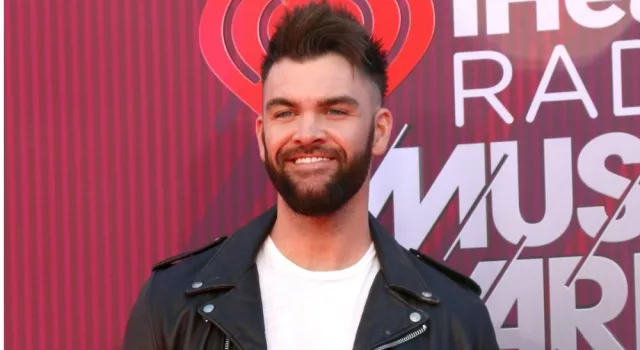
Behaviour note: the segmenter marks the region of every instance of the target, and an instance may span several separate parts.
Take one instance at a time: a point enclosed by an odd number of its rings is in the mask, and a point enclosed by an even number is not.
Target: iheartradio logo
[[[309,2],[309,0],[284,0],[280,1],[266,0],[235,1],[231,0],[208,0],[203,10],[199,30],[201,50],[205,60],[213,72],[222,82],[229,89],[255,112],[261,114],[261,95],[260,64],[275,26],[284,13],[285,7]],[[431,0],[372,0],[364,1],[334,0],[329,3],[345,5],[375,37],[380,38],[389,55],[389,84],[388,93],[392,92],[407,76],[424,55],[432,39],[435,25],[435,11]]]

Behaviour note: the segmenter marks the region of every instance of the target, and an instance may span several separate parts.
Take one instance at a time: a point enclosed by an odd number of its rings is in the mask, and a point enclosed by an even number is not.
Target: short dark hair
[[[325,1],[313,2],[286,10],[282,19],[278,24],[269,43],[266,55],[262,63],[261,72],[262,81],[265,81],[272,66],[280,59],[287,58],[297,61],[302,61],[320,56],[329,53],[337,53],[346,59],[354,66],[358,68],[375,83],[381,94],[381,100],[385,97],[387,86],[387,68],[386,53],[382,47],[381,41],[372,37],[369,33],[351,13],[345,8],[337,6],[332,6]]]

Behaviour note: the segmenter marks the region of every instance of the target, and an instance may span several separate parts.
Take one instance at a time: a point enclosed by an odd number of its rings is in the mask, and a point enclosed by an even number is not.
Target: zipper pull
[[[372,350],[383,350],[391,348],[396,347],[413,339],[425,332],[427,329],[427,325],[423,324],[420,328],[408,334],[403,337],[389,343],[384,344],[377,347]]]

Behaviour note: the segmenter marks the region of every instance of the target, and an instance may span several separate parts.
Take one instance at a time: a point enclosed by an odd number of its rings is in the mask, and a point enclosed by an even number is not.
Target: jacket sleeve
[[[154,276],[153,275],[144,283],[130,312],[126,327],[122,346],[121,350],[165,350],[158,343],[155,332],[154,325],[154,319],[152,315],[152,308],[151,299],[152,285]]]
[[[500,350],[497,340],[494,327],[487,308],[485,304],[480,300],[479,304],[478,313],[478,332],[477,336],[479,340],[476,344],[475,349],[480,350]]]

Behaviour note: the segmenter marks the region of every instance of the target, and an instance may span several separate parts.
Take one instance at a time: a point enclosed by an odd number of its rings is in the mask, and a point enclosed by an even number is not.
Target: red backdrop
[[[371,209],[405,246],[417,247],[480,281],[503,348],[540,349],[638,349],[640,328],[640,181],[640,2],[631,0],[587,5],[581,2],[539,0],[524,3],[478,0],[433,1],[392,0],[352,2],[365,26],[384,35],[393,63],[393,89],[387,102],[396,119],[394,139],[406,123],[409,128],[396,146],[376,164]],[[6,240],[6,347],[12,349],[113,349],[119,346],[130,307],[153,262],[227,234],[272,204],[275,194],[260,162],[253,132],[258,86],[251,83],[270,19],[278,16],[279,1],[237,1],[7,0],[5,4]]]

